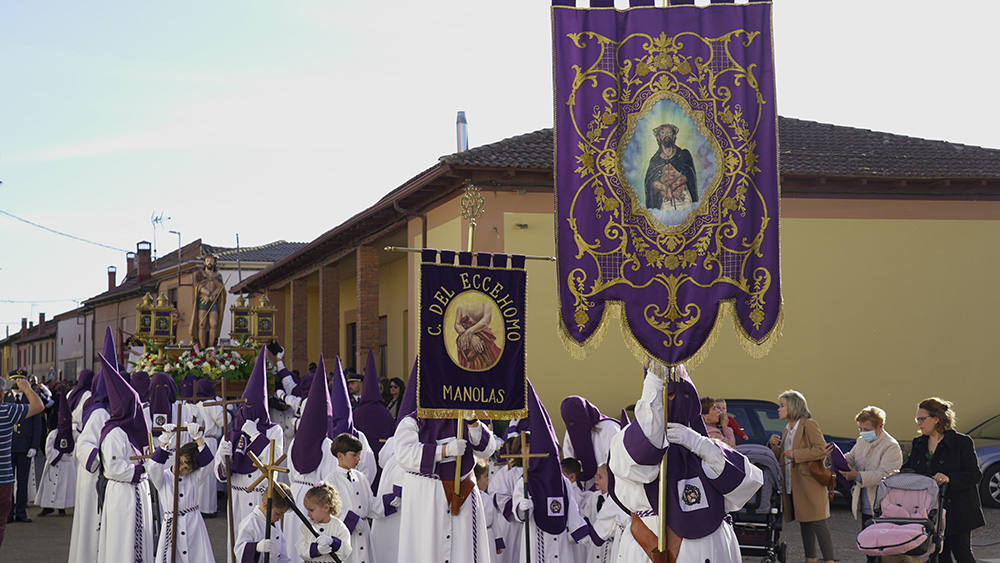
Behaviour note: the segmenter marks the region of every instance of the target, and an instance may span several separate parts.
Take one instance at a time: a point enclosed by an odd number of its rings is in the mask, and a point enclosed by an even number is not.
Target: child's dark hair
[[[701,397],[700,401],[701,403],[701,414],[705,415],[709,413],[715,404],[716,400],[710,397]]]
[[[180,447],[180,448],[177,452],[178,460],[183,462],[187,458],[189,465],[193,468],[199,468],[200,466],[197,461],[197,456],[199,448],[196,442],[189,442]]]
[[[273,482],[273,488],[281,488],[280,492],[276,490],[271,490],[271,500],[273,509],[283,510],[287,510],[291,508],[292,504],[290,500],[292,498],[292,492],[288,485],[278,482]],[[284,491],[284,495],[280,494]]]
[[[322,482],[306,491],[304,498],[320,504],[329,507],[331,513],[335,515],[340,513],[342,506],[342,501],[335,488],[324,482]]]
[[[331,446],[331,451],[335,456],[340,453],[355,452],[361,452],[363,448],[362,442],[356,437],[349,433],[343,433],[333,438]]]
[[[480,479],[483,475],[488,473],[489,469],[489,465],[487,463],[480,460],[477,461],[473,468],[474,474],[476,480]]]
[[[566,457],[561,462],[562,469],[565,473],[573,475],[577,480],[582,470],[581,463],[576,458]]]

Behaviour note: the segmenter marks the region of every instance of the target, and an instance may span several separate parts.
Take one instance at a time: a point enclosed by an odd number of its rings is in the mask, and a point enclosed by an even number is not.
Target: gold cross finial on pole
[[[463,219],[470,221],[468,239],[468,251],[472,252],[474,247],[474,235],[477,219],[485,213],[485,201],[482,196],[479,189],[471,182],[467,182],[464,190],[464,194],[460,201],[462,216]]]
[[[147,459],[151,457],[154,450],[152,437],[151,432],[147,432],[149,454],[144,453],[140,455],[136,456],[131,456],[129,459],[132,461],[137,461]]]
[[[283,453],[276,461],[274,458],[274,453],[275,441],[271,439],[269,453],[269,463],[265,464],[252,452],[248,451],[246,455],[261,472],[263,474],[246,489],[251,490],[255,488],[262,481],[267,479],[268,483],[267,495],[270,496],[274,480],[274,473],[288,473],[290,469],[279,466],[285,459],[287,455]]]
[[[523,481],[527,484],[528,475],[527,470],[531,458],[542,458],[549,457],[549,454],[534,454],[530,453],[530,446],[528,442],[526,431],[520,431],[520,441],[521,445],[519,454],[513,454],[501,455],[500,457],[504,459],[520,459],[522,467]]]

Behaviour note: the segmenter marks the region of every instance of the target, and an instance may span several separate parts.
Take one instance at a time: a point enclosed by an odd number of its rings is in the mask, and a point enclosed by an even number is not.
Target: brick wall
[[[295,279],[290,283],[291,319],[288,338],[291,360],[291,365],[288,369],[298,369],[303,376],[307,372],[309,362],[307,345],[308,341],[307,335],[308,327],[307,319],[308,309],[307,281],[303,279]],[[288,362],[287,356],[284,361]]]

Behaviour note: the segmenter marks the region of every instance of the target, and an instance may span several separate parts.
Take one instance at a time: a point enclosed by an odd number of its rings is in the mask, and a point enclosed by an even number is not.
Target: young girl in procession
[[[350,532],[351,554],[343,563],[370,563],[374,561],[371,538],[370,518],[382,518],[386,512],[395,512],[400,504],[398,498],[393,498],[387,506],[376,500],[372,492],[370,483],[363,473],[356,469],[360,460],[363,445],[359,439],[348,433],[343,433],[334,438],[330,449],[337,459],[338,465],[325,476],[324,480],[332,486],[343,500],[343,514],[340,518]]]
[[[351,533],[340,519],[333,517],[339,514],[342,508],[341,498],[333,487],[325,483],[321,483],[306,492],[303,503],[312,528],[320,535],[316,536],[303,524],[299,524],[298,540],[295,545],[298,556],[306,563],[332,563],[334,554],[343,562],[352,554]]]
[[[474,470],[476,481],[477,489],[483,501],[484,512],[490,545],[495,547],[490,553],[490,562],[497,563],[499,556],[503,551],[503,542],[502,538],[498,538],[495,533],[495,524],[498,519],[496,510],[493,505],[492,496],[488,493],[489,481],[489,471],[490,467],[487,461],[477,460]]]
[[[66,515],[65,509],[73,506],[76,480],[76,468],[73,456],[74,441],[70,408],[65,392],[59,397],[58,427],[47,435],[45,446],[45,464],[41,477],[35,503],[43,508],[39,516],[45,516],[58,509],[60,515]]]
[[[176,549],[177,561],[197,563],[215,561],[209,536],[200,511],[199,498],[200,476],[207,472],[203,469],[212,463],[213,457],[203,438],[201,428],[191,427],[187,434],[196,441],[184,444],[176,454],[179,460],[177,517],[173,515],[174,463],[171,448],[175,446],[175,425],[167,424],[158,439],[159,445],[148,465],[150,480],[157,489],[164,512],[164,518],[159,535],[155,563],[165,563],[171,560],[173,534],[178,532]]]
[[[596,537],[603,541],[603,545],[593,542],[589,549],[588,561],[595,563],[616,562],[620,538],[630,524],[631,516],[622,510],[619,506],[608,494],[608,468],[607,464],[600,465],[595,475],[595,483],[596,491],[585,499],[583,507],[581,511],[584,517],[593,527]]]
[[[269,553],[271,563],[290,563],[289,547],[279,524],[292,505],[289,501],[291,494],[290,488],[283,483],[275,482],[272,487],[282,489],[271,491],[271,509],[269,515],[267,506],[268,502],[266,498],[244,516],[238,527],[235,542],[235,555],[240,563],[262,563],[264,553]],[[270,527],[270,538],[265,538],[269,525]]]

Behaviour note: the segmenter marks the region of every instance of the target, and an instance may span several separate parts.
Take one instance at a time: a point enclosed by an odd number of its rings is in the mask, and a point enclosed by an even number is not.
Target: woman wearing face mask
[[[875,406],[867,406],[856,415],[856,421],[858,425],[859,437],[852,449],[845,455],[850,467],[850,471],[839,471],[848,480],[854,483],[852,491],[852,510],[855,520],[861,512],[862,528],[868,527],[873,519],[873,504],[877,487],[882,479],[898,471],[903,461],[900,445],[889,433],[884,430],[885,418],[884,410]],[[868,562],[878,561],[877,557],[867,557]],[[832,450],[832,446],[828,445],[827,450]]]

